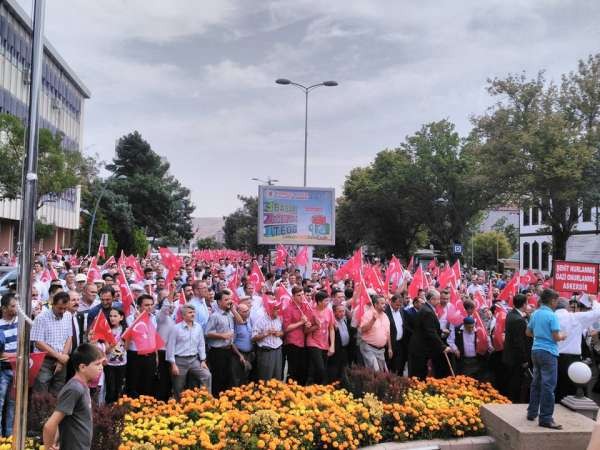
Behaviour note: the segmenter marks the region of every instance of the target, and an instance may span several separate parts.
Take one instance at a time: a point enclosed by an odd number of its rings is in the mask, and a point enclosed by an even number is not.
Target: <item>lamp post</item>
[[[275,184],[275,183],[280,181],[277,179],[273,179],[269,176],[268,178],[267,176],[267,180],[265,180],[258,178],[254,177],[250,179],[253,181],[256,181],[261,183],[265,183],[270,186]]]
[[[108,178],[105,182],[99,195],[96,201],[95,206],[91,215],[89,230],[88,241],[88,249],[87,254],[91,256],[91,249],[93,230],[95,223],[96,216],[99,205],[111,181],[117,179],[122,179],[126,177],[122,176],[113,176]]]
[[[303,91],[305,95],[305,128],[304,151],[304,162],[303,185],[305,188],[307,185],[307,131],[308,109],[308,94],[313,90],[319,87],[323,86],[330,87],[334,87],[339,84],[335,81],[326,81],[309,86],[305,86],[285,78],[278,78],[275,82],[281,85],[291,85],[296,87]]]

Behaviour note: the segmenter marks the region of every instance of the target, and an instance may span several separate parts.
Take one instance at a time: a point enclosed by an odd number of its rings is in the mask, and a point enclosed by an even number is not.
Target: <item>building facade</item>
[[[90,92],[51,44],[45,39],[44,46],[42,81],[42,88],[40,98],[40,127],[63,135],[62,145],[65,151],[81,151],[83,125],[84,105],[85,100],[90,98]],[[32,35],[32,20],[15,0],[0,0],[0,112],[13,115],[24,121],[27,121],[31,71]],[[73,231],[80,227],[80,188],[73,188],[50,199],[38,211],[38,219],[44,223],[55,225],[54,238],[37,241],[38,249],[62,248],[70,246]],[[21,200],[0,200],[0,251],[14,252],[18,236],[18,223],[21,213]]]
[[[543,220],[540,208],[521,209],[519,225],[520,245],[520,266],[521,270],[531,269],[549,274],[552,269],[552,236],[543,231]],[[567,243],[566,259],[570,261],[591,262],[600,263],[600,208],[597,206],[577,209],[578,221],[572,234]]]

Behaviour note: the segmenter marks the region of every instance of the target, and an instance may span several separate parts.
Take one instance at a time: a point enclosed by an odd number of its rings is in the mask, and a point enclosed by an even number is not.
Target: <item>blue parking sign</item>
[[[454,243],[456,244],[453,244],[453,253],[456,254],[462,254],[463,252],[463,245],[458,243]]]

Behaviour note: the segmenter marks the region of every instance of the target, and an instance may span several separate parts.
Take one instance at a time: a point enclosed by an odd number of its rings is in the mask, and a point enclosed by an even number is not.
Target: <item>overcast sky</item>
[[[525,70],[532,75],[544,68],[551,79],[576,68],[577,60],[600,51],[600,1],[506,1],[290,0],[108,0],[92,1],[54,0],[47,2],[46,35],[93,93],[86,105],[83,148],[107,161],[113,157],[116,138],[138,129],[155,151],[169,160],[172,173],[191,189],[197,217],[227,215],[239,206],[236,194],[256,195],[258,185],[250,178],[277,178],[282,185],[302,185],[304,130],[304,101],[302,92],[290,86],[275,85],[274,80],[281,77],[308,84],[334,79],[340,86],[316,89],[309,97],[308,186],[335,187],[338,195],[346,176],[354,166],[368,164],[379,150],[395,147],[425,123],[446,118],[454,122],[462,135],[469,130],[469,116],[483,112],[493,101],[485,92],[486,78]],[[19,0],[28,13],[31,9],[31,0]]]

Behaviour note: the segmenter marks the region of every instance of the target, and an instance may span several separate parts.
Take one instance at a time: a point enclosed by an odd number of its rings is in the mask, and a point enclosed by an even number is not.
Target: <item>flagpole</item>
[[[34,0],[34,9],[32,43],[31,80],[29,95],[29,108],[26,135],[27,151],[23,165],[22,206],[19,236],[19,256],[18,299],[22,316],[18,322],[18,337],[16,369],[15,379],[16,385],[16,397],[12,449],[21,450],[25,448],[27,428],[29,353],[30,337],[30,326],[25,319],[31,315],[31,302],[30,298],[31,288],[32,247],[35,236],[35,221],[37,206],[38,126],[38,111],[42,77],[43,43],[43,37],[45,6],[45,0]]]

